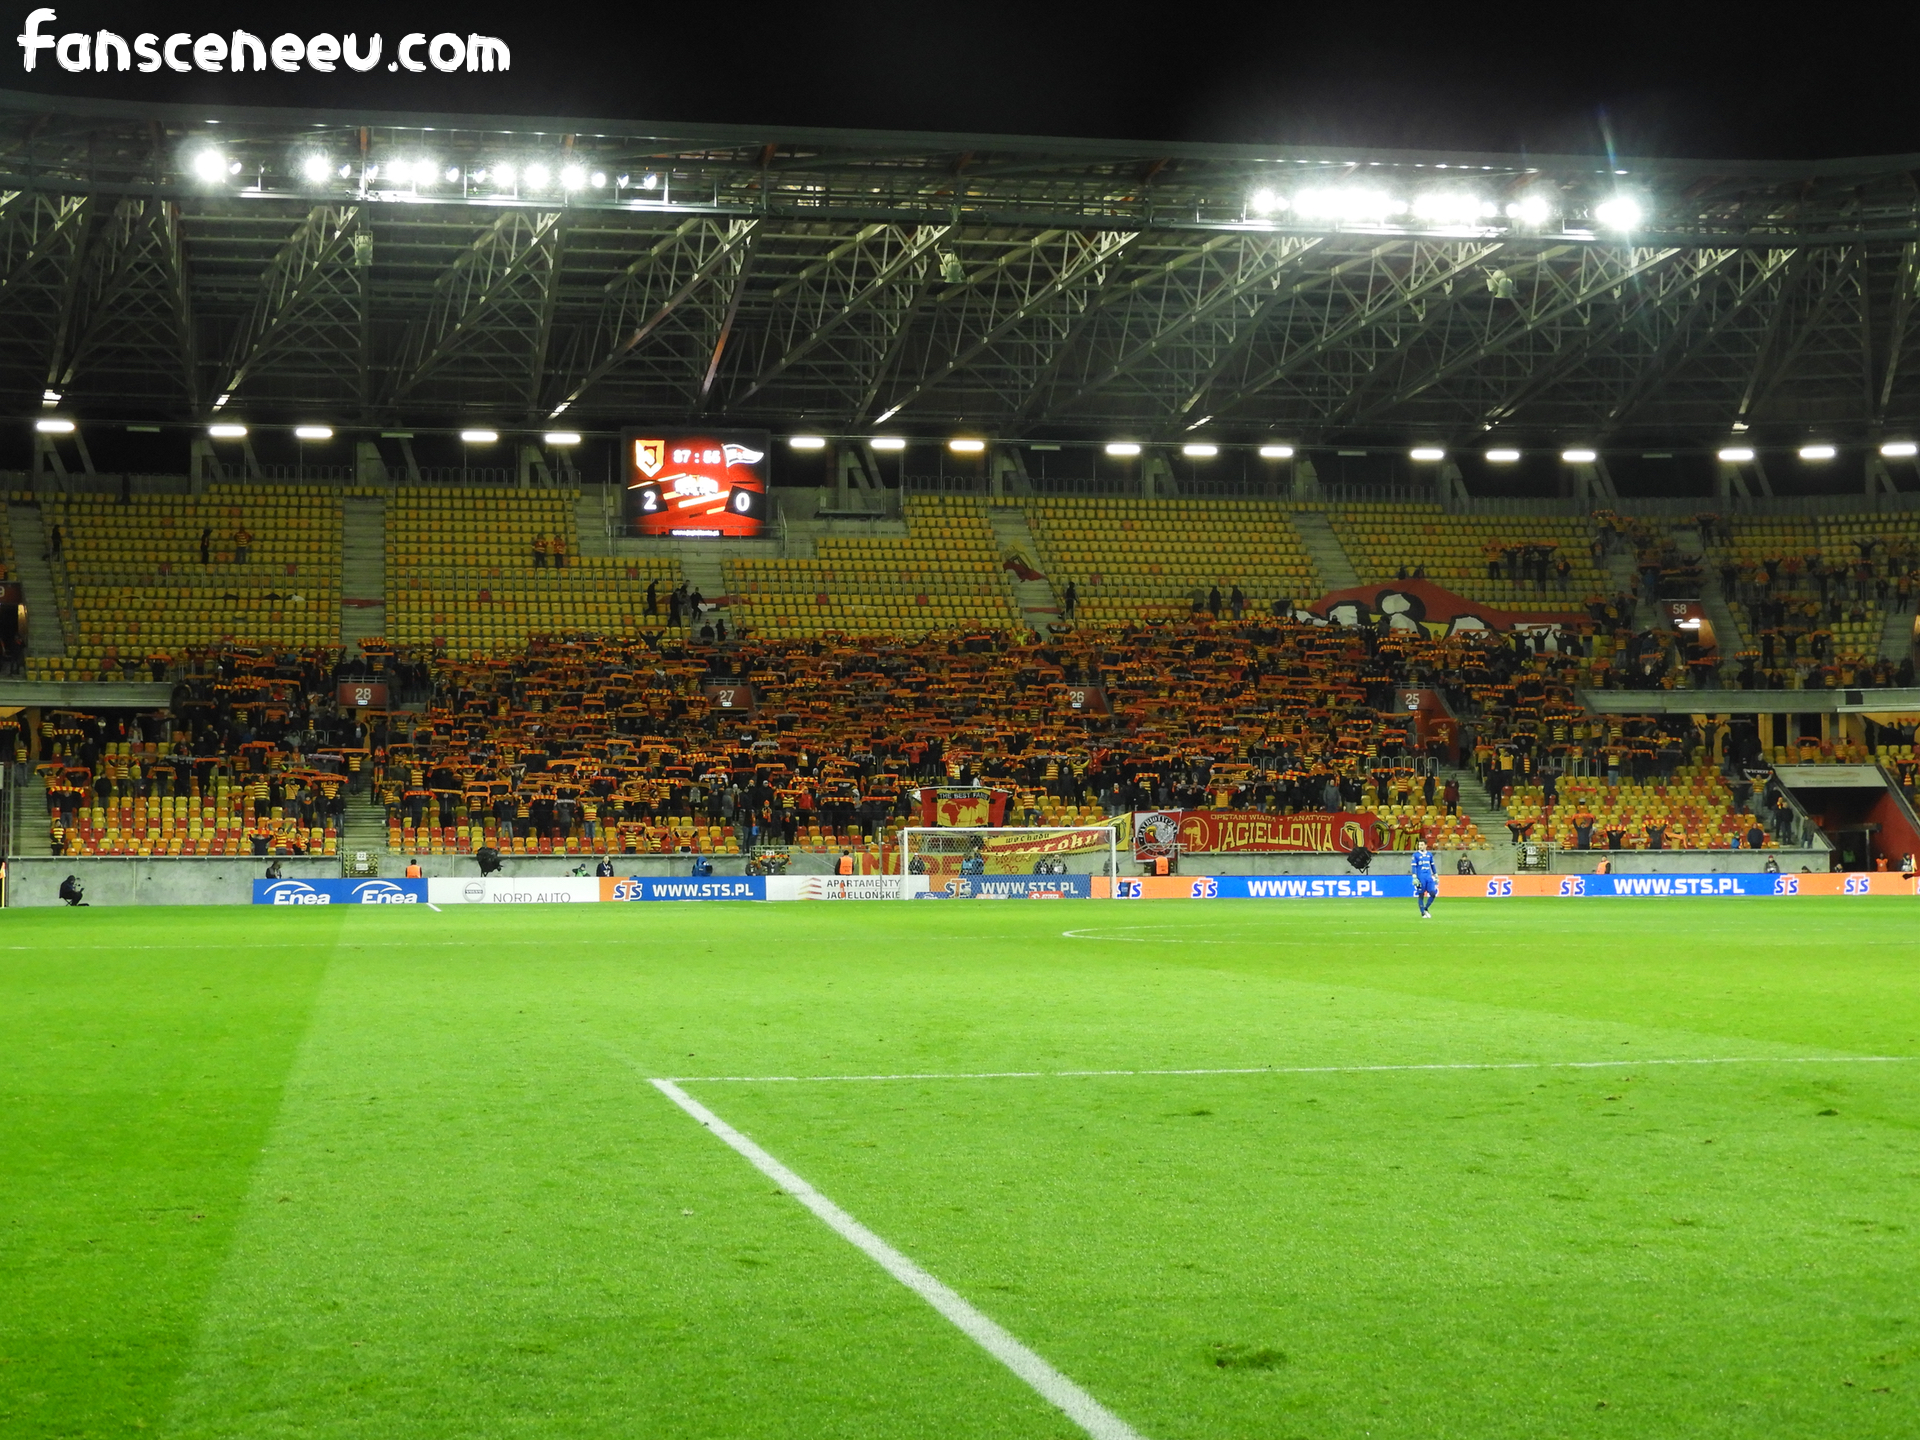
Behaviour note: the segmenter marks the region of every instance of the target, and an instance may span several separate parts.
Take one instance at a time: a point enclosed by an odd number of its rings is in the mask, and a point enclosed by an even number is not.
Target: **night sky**
[[[1920,21],[1911,7],[1803,7],[1769,14],[1763,7],[1203,4],[1130,9],[1088,3],[799,3],[777,8],[711,2],[592,8],[518,5],[59,4],[51,30],[204,31],[383,33],[390,47],[406,31],[472,30],[506,39],[515,59],[509,75],[351,75],[66,75],[44,53],[34,74],[22,72],[16,35],[30,3],[10,9],[0,87],[142,99],[455,112],[1176,140],[1353,144],[1494,151],[1789,159],[1920,152],[1920,107],[1914,99]]]

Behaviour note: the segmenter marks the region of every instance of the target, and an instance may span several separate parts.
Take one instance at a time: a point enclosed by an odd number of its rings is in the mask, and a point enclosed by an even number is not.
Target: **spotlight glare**
[[[562,187],[567,190],[583,189],[587,182],[587,170],[581,165],[569,165],[562,168],[560,178]]]
[[[1413,202],[1412,212],[1416,218],[1430,223],[1446,225],[1470,224],[1491,214],[1492,207],[1475,195],[1443,191],[1423,194]]]
[[[1249,207],[1255,214],[1265,215],[1289,209],[1289,200],[1270,189],[1262,188],[1253,192],[1249,199]]]
[[[459,432],[459,437],[464,443],[473,444],[491,444],[497,442],[499,438],[498,432],[490,429],[468,429]]]
[[[333,439],[334,431],[330,426],[320,425],[302,425],[295,427],[294,433],[297,438],[304,441],[323,441]]]
[[[1825,461],[1834,459],[1838,451],[1833,444],[1815,443],[1802,446],[1798,451],[1799,458],[1806,461]]]
[[[514,185],[517,172],[515,166],[510,163],[497,163],[486,173],[491,176],[492,181],[497,187],[504,188]]]
[[[983,453],[986,447],[986,442],[982,439],[966,437],[956,437],[949,440],[948,445],[950,451],[957,454],[976,454]]]
[[[1751,462],[1754,458],[1755,452],[1751,448],[1743,446],[1732,446],[1722,448],[1717,451],[1717,459],[1724,463],[1738,464]]]
[[[1537,194],[1531,194],[1507,205],[1506,210],[1507,216],[1526,226],[1537,226],[1545,224],[1551,218],[1552,208],[1547,198]]]
[[[1281,460],[1294,458],[1295,452],[1295,447],[1287,444],[1266,444],[1259,447],[1257,452],[1260,458],[1272,460]]]
[[[1912,458],[1920,454],[1920,445],[1912,441],[1889,441],[1881,444],[1879,452],[1884,458]]]
[[[1409,453],[1410,459],[1417,462],[1435,462],[1444,460],[1446,453],[1442,447],[1423,446],[1412,448]]]
[[[547,186],[551,179],[551,171],[545,164],[536,163],[526,167],[523,173],[526,184],[532,188],[538,189]]]
[[[330,178],[333,168],[330,158],[324,154],[316,153],[305,157],[301,163],[301,173],[306,182],[313,185],[323,184]]]
[[[1593,213],[1597,221],[1608,228],[1621,231],[1629,231],[1638,227],[1644,218],[1643,208],[1636,200],[1625,196],[1617,196],[1595,206]]]
[[[1571,464],[1593,464],[1597,459],[1597,452],[1591,449],[1583,448],[1571,448],[1563,451],[1561,457],[1563,462]]]
[[[69,419],[53,418],[40,418],[35,421],[35,429],[38,433],[63,435],[73,433],[76,428],[75,422]]]
[[[1117,441],[1107,443],[1104,448],[1106,454],[1113,457],[1126,458],[1138,456],[1141,452],[1141,444],[1134,442]]]
[[[873,450],[887,452],[901,452],[907,448],[907,442],[904,438],[895,436],[880,436],[871,438],[869,443]]]
[[[1508,464],[1517,463],[1521,458],[1521,452],[1517,449],[1505,448],[1487,450],[1484,457],[1487,462],[1495,464]]]
[[[193,171],[196,177],[205,183],[217,183],[224,179],[227,173],[227,161],[222,153],[213,149],[205,149],[194,155],[191,162]]]
[[[589,183],[595,188],[604,188],[607,184],[607,175],[602,171],[593,171],[589,178]]]

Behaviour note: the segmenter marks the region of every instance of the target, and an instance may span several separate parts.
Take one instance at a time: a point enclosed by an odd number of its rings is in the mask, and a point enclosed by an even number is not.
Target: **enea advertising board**
[[[630,428],[622,432],[627,520],[633,534],[690,538],[752,538],[760,534],[768,516],[771,444],[769,432],[756,430],[670,430]]]

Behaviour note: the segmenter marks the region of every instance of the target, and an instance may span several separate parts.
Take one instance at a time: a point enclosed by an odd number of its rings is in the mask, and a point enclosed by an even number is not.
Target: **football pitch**
[[[1920,1426],[1920,910],[1898,899],[1445,902],[1422,924],[1411,902],[980,902],[8,911],[0,938],[0,1435],[242,1437],[1142,1437],[1146,1440],[1609,1436],[1912,1437]]]

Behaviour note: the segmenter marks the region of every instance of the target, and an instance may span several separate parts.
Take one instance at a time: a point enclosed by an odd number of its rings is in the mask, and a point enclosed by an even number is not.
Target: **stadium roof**
[[[0,377],[9,411],[132,420],[294,416],[354,424],[493,422],[595,428],[675,420],[814,426],[849,433],[964,425],[1015,438],[1125,431],[1136,439],[1285,437],[1307,443],[1412,437],[1455,443],[1488,434],[1627,443],[1709,442],[1736,429],[1857,441],[1920,423],[1920,362],[1911,356],[1920,265],[1920,156],[1743,163],[1262,147],[113,103],[0,93]]]

